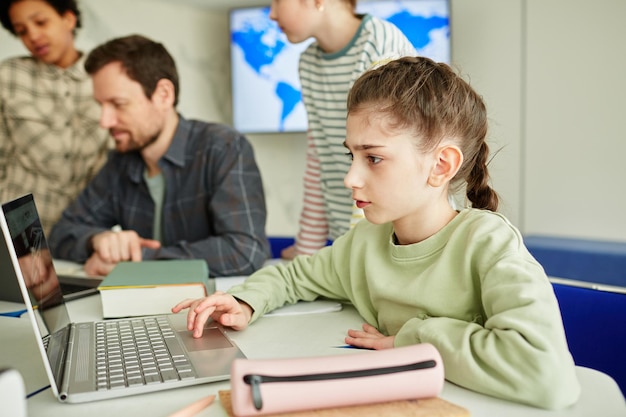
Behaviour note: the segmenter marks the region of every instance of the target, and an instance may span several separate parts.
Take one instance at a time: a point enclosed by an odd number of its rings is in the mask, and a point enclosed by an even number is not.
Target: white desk
[[[339,349],[332,346],[342,345],[347,328],[358,328],[363,321],[352,307],[346,307],[339,312],[294,316],[263,317],[243,332],[230,331],[229,334],[249,358],[313,356],[352,353],[351,349]],[[591,369],[579,367],[577,371],[583,391],[579,404],[567,410],[551,412],[501,400],[479,394],[446,382],[441,397],[469,410],[472,416],[491,417],[576,416],[583,417],[596,416],[609,417],[626,416],[626,403],[615,381],[605,374]],[[166,416],[200,398],[229,388],[228,381],[123,398],[82,404],[62,404],[55,399],[49,388],[27,400],[29,417],[76,416]],[[48,385],[30,329],[30,324],[27,317],[17,318],[0,317],[0,367],[13,367],[21,372],[26,382],[27,393]],[[99,295],[89,297],[69,303],[70,315],[74,321],[89,321],[101,318],[101,307]],[[196,415],[200,417],[226,417],[225,413],[217,400],[214,404]],[[0,302],[0,311],[8,311],[19,306]]]

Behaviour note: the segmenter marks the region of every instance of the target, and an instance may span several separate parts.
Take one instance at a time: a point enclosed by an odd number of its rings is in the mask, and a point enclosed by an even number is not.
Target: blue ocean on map
[[[269,19],[269,7],[258,7],[231,10],[231,56],[234,126],[244,133],[304,132],[307,128],[306,113],[302,101],[297,69],[299,56],[313,39],[297,44],[290,43],[275,22]],[[413,0],[409,1],[378,1],[359,4],[357,12],[370,14],[388,20],[402,30],[415,47],[419,55],[427,56],[437,61],[450,62],[449,6],[446,0]]]

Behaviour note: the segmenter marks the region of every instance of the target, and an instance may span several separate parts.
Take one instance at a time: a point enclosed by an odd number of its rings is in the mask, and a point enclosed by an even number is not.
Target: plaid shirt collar
[[[42,78],[47,78],[53,80],[65,77],[78,81],[85,80],[88,76],[84,68],[84,63],[86,59],[86,55],[79,51],[80,56],[78,60],[71,66],[67,68],[61,68],[55,65],[47,64],[34,58],[31,59],[36,60],[37,70],[42,76]]]

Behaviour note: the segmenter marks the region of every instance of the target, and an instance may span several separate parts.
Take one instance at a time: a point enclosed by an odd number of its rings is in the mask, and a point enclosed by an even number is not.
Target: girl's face
[[[271,0],[270,18],[275,21],[291,43],[300,43],[314,36],[316,25],[322,14],[317,10],[314,0]]]
[[[352,157],[352,163],[344,181],[346,187],[352,189],[352,196],[358,206],[364,210],[365,217],[372,223],[378,224],[393,222],[397,232],[399,228],[421,224],[441,202],[442,189],[429,185],[429,176],[436,164],[435,153],[421,153],[417,146],[417,138],[408,130],[388,128],[387,115],[376,114],[372,109],[365,108],[347,116],[347,133],[345,145]]]
[[[16,34],[34,57],[46,63],[64,68],[71,66],[78,59],[78,54],[74,46],[74,37],[72,32],[76,24],[76,16],[69,11],[60,16],[52,6],[42,0],[23,0],[12,4],[9,10],[9,15]]]

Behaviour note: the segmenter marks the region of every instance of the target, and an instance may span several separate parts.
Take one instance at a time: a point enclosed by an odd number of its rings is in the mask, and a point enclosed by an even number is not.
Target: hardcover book
[[[209,279],[208,266],[204,260],[147,260],[139,262],[121,262],[117,264],[110,274],[105,277],[98,289],[100,291],[104,318],[113,318],[165,314],[171,314],[171,308],[180,301],[187,298],[200,298],[212,293],[214,289],[214,280]]]

